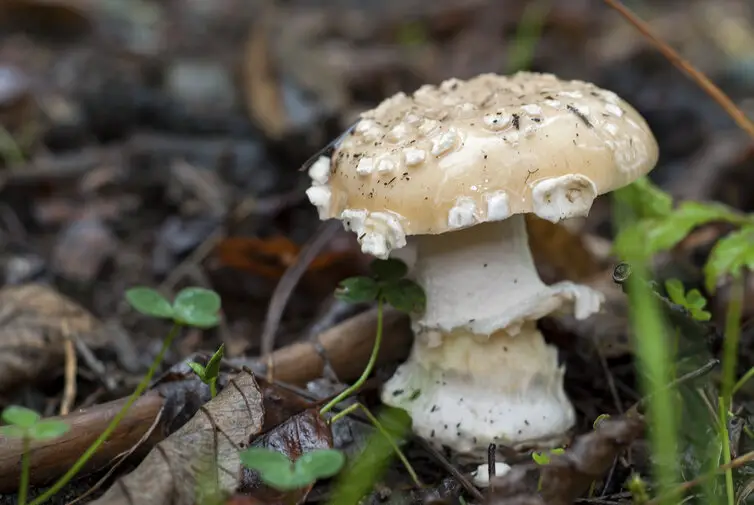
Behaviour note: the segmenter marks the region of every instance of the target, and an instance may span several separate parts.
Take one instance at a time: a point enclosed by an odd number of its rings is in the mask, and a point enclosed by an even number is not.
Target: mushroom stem
[[[449,332],[456,328],[466,326],[474,333],[489,334],[496,329],[507,326],[506,315],[516,313],[516,309],[522,302],[549,290],[539,277],[529,248],[524,215],[514,215],[506,220],[484,223],[465,229],[440,235],[416,235],[416,260],[411,277],[425,289],[428,296],[426,310],[416,322],[421,328]]]
[[[490,442],[517,447],[546,447],[561,442],[575,421],[574,410],[563,389],[564,367],[558,363],[557,349],[547,344],[536,326],[536,319],[571,305],[579,319],[598,311],[602,298],[600,294],[587,287],[565,282],[548,287],[539,278],[529,248],[523,214],[501,221],[484,223],[451,233],[413,237],[416,254],[411,275],[424,289],[427,296],[426,311],[411,321],[416,337],[410,358],[385,385],[382,402],[408,410],[412,418],[414,431],[432,442],[482,459]]]

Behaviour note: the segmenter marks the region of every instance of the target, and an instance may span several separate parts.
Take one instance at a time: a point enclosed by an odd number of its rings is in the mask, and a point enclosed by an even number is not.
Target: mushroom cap
[[[424,85],[410,96],[401,92],[383,101],[377,108],[363,113],[358,123],[336,148],[329,163],[323,157],[317,169],[309,170],[315,182],[309,197],[319,209],[321,218],[339,218],[356,231],[362,226],[350,223],[375,217],[399,235],[438,234],[484,222],[505,219],[514,214],[533,213],[550,221],[588,214],[595,196],[623,187],[651,170],[658,160],[658,145],[646,122],[636,110],[617,95],[587,82],[562,80],[551,74],[520,72],[510,76],[483,74],[468,80],[449,79],[438,86]]]

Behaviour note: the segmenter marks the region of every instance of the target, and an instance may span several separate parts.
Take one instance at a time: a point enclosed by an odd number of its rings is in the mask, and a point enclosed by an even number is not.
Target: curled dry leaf
[[[333,438],[331,428],[319,414],[317,408],[310,408],[296,415],[254,441],[252,446],[274,450],[286,455],[291,461],[296,461],[302,454],[319,449],[331,449],[333,445]],[[300,504],[304,502],[313,484],[297,490],[288,492],[277,491],[262,483],[257,472],[243,468],[239,492],[246,493],[259,502],[269,505],[281,505]]]
[[[240,475],[240,462],[238,448],[262,431],[264,415],[263,396],[253,374],[243,371],[230,380],[228,385],[211,401],[198,411],[192,419],[153,449],[136,470],[120,479],[102,496],[92,503],[98,505],[134,505],[162,505],[166,503],[177,505],[194,505],[203,483],[214,481],[215,469],[220,492],[230,493],[238,487]]]
[[[36,382],[43,378],[51,378],[64,362],[64,342],[67,338],[78,339],[92,349],[102,348],[105,343],[104,334],[100,331],[101,323],[84,308],[57,292],[51,287],[39,284],[26,284],[5,287],[0,290],[0,392],[6,391],[22,383]]]

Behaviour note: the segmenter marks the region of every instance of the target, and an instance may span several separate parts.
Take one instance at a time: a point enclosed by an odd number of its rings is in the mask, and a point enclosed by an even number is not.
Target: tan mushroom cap
[[[404,234],[436,234],[522,213],[533,213],[551,221],[587,214],[595,197],[628,184],[651,170],[658,159],[658,144],[645,121],[634,108],[613,93],[582,81],[564,81],[550,74],[520,72],[512,76],[484,74],[466,81],[450,79],[438,86],[424,85],[411,96],[400,92],[362,115],[358,124],[333,153],[329,175],[320,172],[320,186],[328,186],[326,198],[319,199],[321,216],[346,220],[354,214],[392,216]]]

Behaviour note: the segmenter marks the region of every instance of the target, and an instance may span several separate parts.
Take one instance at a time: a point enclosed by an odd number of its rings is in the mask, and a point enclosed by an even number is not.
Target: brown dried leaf
[[[331,428],[319,414],[318,409],[312,408],[298,414],[256,440],[251,446],[276,450],[284,454],[292,461],[297,460],[304,453],[319,449],[333,448],[333,438]],[[293,503],[299,504],[304,502],[312,486],[289,492],[281,492],[264,485],[256,472],[243,468],[239,491],[249,494],[260,502],[269,505],[289,505]]]
[[[238,487],[240,476],[240,461],[237,449],[262,431],[264,412],[262,394],[254,376],[246,371],[240,373],[211,401],[204,406],[190,421],[153,449],[136,470],[120,479],[101,497],[91,504],[106,505],[161,505],[168,503],[175,505],[194,505],[201,484],[206,483],[216,465],[219,491],[229,493]]]
[[[536,481],[526,480],[531,466],[514,467],[512,471],[503,476],[494,479],[492,490],[488,496],[488,505],[540,504],[557,505],[569,505],[584,494],[595,480],[601,479],[610,469],[615,459],[636,440],[643,436],[645,426],[642,418],[625,416],[621,418],[613,418],[601,421],[594,431],[578,436],[571,446],[561,455],[552,455],[550,463],[540,468],[542,490],[536,493]]]
[[[49,378],[64,362],[64,341],[68,338],[79,339],[91,348],[101,347],[103,343],[100,322],[84,308],[47,286],[39,284],[25,284],[3,287],[0,291],[0,392],[5,391],[22,383],[34,382],[42,378]]]

